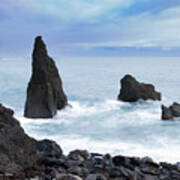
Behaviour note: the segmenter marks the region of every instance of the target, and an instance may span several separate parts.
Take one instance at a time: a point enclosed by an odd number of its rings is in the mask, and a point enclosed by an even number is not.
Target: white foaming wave
[[[68,103],[72,105],[72,107],[67,106],[64,110],[58,111],[57,115],[53,119],[73,117],[86,116],[93,115],[97,113],[100,113],[108,111],[117,110],[121,110],[122,107],[131,108],[135,106],[138,107],[142,106],[143,108],[143,105],[138,103],[136,105],[129,103],[116,100],[108,99],[106,100],[101,102],[97,102],[91,105],[87,103],[81,103],[77,101],[71,101]],[[16,112],[16,116],[18,117],[22,117],[23,112]],[[47,121],[46,122],[50,121],[53,122],[51,120],[47,119],[38,119],[39,122]],[[143,114],[143,110],[138,112],[138,110],[137,109],[137,114]],[[153,117],[154,116],[156,116],[150,112],[149,115]],[[147,114],[150,109],[151,111],[150,107],[147,111]],[[128,112],[124,112],[125,116],[127,113]],[[32,120],[28,119],[29,122]],[[159,114],[160,110],[160,108],[158,112]],[[146,111],[145,113],[144,111],[144,117],[145,115]],[[150,104],[151,106],[152,104],[152,103]],[[134,113],[133,111],[132,113]]]
[[[65,117],[63,118],[70,117],[78,117],[82,115],[84,115],[88,116],[88,115],[96,113],[96,108],[93,106],[89,106],[86,104],[80,104],[79,102],[75,101],[70,101],[69,104],[71,104],[72,107],[67,107],[63,110],[62,111],[58,111],[57,117]]]
[[[175,163],[180,160],[180,155],[177,154],[179,148],[180,150],[180,146],[172,144],[170,147],[163,146],[159,147],[153,147],[153,143],[151,147],[152,148],[146,147],[142,144],[134,143],[129,143],[121,141],[112,141],[114,140],[108,141],[103,141],[105,142],[99,141],[95,141],[88,138],[84,138],[80,137],[78,138],[72,137],[72,139],[59,139],[61,140],[56,142],[61,142],[66,153],[74,149],[80,148],[81,149],[87,149],[91,152],[96,152],[106,154],[104,153],[109,153],[113,155],[118,155],[120,154],[128,156],[134,156],[141,157],[148,156],[152,157],[155,161],[166,161],[170,162]],[[164,142],[165,145],[168,142]],[[69,138],[69,137],[70,136],[66,137]]]
[[[57,141],[62,147],[65,153],[75,149],[86,149],[91,152],[106,153],[110,153],[114,155],[122,154],[122,155],[143,157],[144,156],[148,156],[152,157],[157,161],[168,161],[174,163],[178,161],[180,157],[177,153],[180,149],[180,145],[175,141],[170,138],[158,137],[150,137],[148,141],[149,141],[149,145],[142,143],[135,142],[131,143],[125,141],[121,139],[120,140],[112,137],[111,140],[104,140],[100,141],[93,139],[87,135],[85,136],[73,134],[64,135],[60,132],[56,132],[57,135],[48,135],[48,132],[44,131],[45,132],[39,131],[39,127],[33,125],[43,125],[47,123],[54,124],[59,124],[63,123],[67,125],[67,127],[71,127],[70,125],[75,121],[80,120],[77,117],[95,115],[99,113],[111,111],[110,118],[106,118],[102,121],[100,125],[105,126],[109,128],[122,125],[120,123],[129,124],[132,126],[136,126],[146,124],[160,123],[160,108],[156,103],[149,107],[143,108],[137,108],[129,103],[125,103],[113,100],[107,100],[103,102],[98,102],[92,105],[75,102],[70,102],[73,106],[73,108],[66,108],[65,110],[58,112],[58,114],[55,118],[51,119],[29,119],[22,117],[22,112],[16,113],[16,116],[20,121],[27,132],[32,136],[38,139],[48,138]],[[130,108],[130,111],[126,112],[123,108]],[[83,121],[91,126],[91,123],[87,118],[87,122]],[[80,126],[84,127],[81,122]]]
[[[73,122],[77,121],[77,118],[90,116],[92,117],[101,113],[101,114],[107,112],[108,112],[107,116],[108,117],[103,119],[103,121],[99,124],[103,127],[107,127],[111,128],[119,126],[125,124],[133,126],[148,124],[150,124],[159,123],[160,117],[160,108],[153,105],[145,109],[141,108],[137,108],[136,109],[136,105],[129,103],[125,103],[120,101],[114,100],[106,100],[102,102],[97,102],[91,105],[85,103],[81,103],[76,101],[69,101],[73,108],[69,107],[65,108],[64,110],[58,111],[58,114],[52,119],[30,119],[23,117],[22,116],[23,112],[17,112],[16,115],[17,119],[19,119],[23,126],[24,127],[34,125],[53,124],[70,126]],[[88,119],[85,121],[80,121],[81,125],[89,124],[90,123]],[[126,111],[126,108],[130,109],[130,111]],[[137,107],[140,105],[138,104],[137,103]]]
[[[122,106],[126,106],[128,104],[126,103],[121,101],[109,99],[105,101],[104,105],[108,110],[112,109],[116,109]]]
[[[111,127],[111,128],[123,125],[130,125],[131,127],[141,125],[155,124],[159,124],[161,122],[160,119],[160,109],[155,107],[153,108],[155,109],[137,109],[133,111],[128,112],[114,113],[112,117],[112,114],[111,117],[104,120],[102,124],[103,127]]]
[[[41,139],[47,138],[55,140],[62,148],[65,154],[67,154],[71,151],[77,149],[85,149],[89,151],[90,152],[94,152],[104,154],[109,153],[113,155],[120,155],[142,157],[148,156],[153,158],[155,161],[160,162],[164,161],[174,163],[178,162],[180,159],[180,155],[176,152],[179,152],[180,148],[178,144],[171,143],[173,144],[169,144],[169,140],[164,141],[164,139],[161,139],[162,141],[158,147],[153,145],[153,141],[151,146],[144,146],[143,144],[133,143],[128,143],[124,141],[119,140],[103,141],[98,141],[87,137],[76,135],[58,135],[56,136],[41,136]],[[35,138],[40,139],[40,138],[39,134],[34,135]]]
[[[87,103],[82,104],[79,102],[75,101],[71,101],[69,102],[72,106],[73,107],[68,107],[61,111],[58,111],[57,117],[64,117],[62,118],[72,117],[87,116],[92,115],[97,113],[101,113],[107,111],[109,111],[117,109],[121,106],[125,105],[125,103],[114,100],[106,100],[102,102],[94,103],[93,105],[85,104]]]
[[[159,123],[160,119],[160,109],[148,109],[146,110],[138,110],[134,112],[130,113],[130,116],[134,117],[133,120],[134,121],[139,124],[150,124]]]
[[[52,119],[40,119],[42,118],[36,119],[32,119],[23,117],[23,112],[21,111],[16,112],[15,117],[21,122],[22,126],[26,128],[27,127],[33,125],[41,125],[50,123],[51,124],[55,124],[59,125],[62,124],[69,125],[73,123],[74,122],[74,118],[77,118],[83,116],[90,116],[107,111],[110,111],[114,109],[117,109],[119,105],[123,105],[123,103],[113,100],[107,100],[104,102],[95,103],[94,105],[82,104],[76,101],[72,101],[68,102],[73,106],[71,107],[66,107],[64,110],[58,111],[57,115]]]
[[[23,116],[23,111],[17,111],[14,116],[15,116],[16,119],[18,119],[18,122],[19,120],[22,126],[26,131],[32,135],[31,131],[33,126],[33,129],[37,129],[38,132],[40,126],[44,126],[48,124],[52,124],[61,125],[61,124],[65,125],[69,126],[68,125],[72,124],[73,119],[68,119],[55,117],[52,119],[42,119],[44,118],[35,119],[27,118]],[[34,131],[33,132],[34,134]]]

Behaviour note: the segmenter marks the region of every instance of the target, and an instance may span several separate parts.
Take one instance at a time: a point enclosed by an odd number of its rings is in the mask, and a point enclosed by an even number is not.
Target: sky
[[[0,57],[18,57],[31,55],[34,39],[37,35],[41,35],[48,46],[49,54],[60,57],[69,56],[67,57],[82,56],[156,56],[180,56],[180,0],[1,0],[0,5]]]

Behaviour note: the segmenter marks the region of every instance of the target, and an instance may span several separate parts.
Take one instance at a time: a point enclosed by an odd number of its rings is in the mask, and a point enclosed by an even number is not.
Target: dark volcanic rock
[[[170,108],[174,117],[180,117],[180,104],[179,104],[175,102],[174,104],[173,102],[173,104]]]
[[[147,100],[151,99],[152,100],[161,100],[161,94],[158,92],[156,92],[154,86],[151,84],[146,84],[138,82],[135,78],[130,75],[125,75],[125,76],[121,81],[121,88],[120,93],[118,97],[118,100],[121,100],[127,102],[135,102],[139,100],[140,99]]]
[[[61,109],[65,107],[67,104],[67,98],[63,90],[61,78],[60,77],[57,69],[55,63],[52,58],[49,57],[46,48],[46,46],[40,36],[38,36],[35,40],[34,49],[32,57],[33,60],[32,65],[32,76],[28,85],[27,94],[27,98],[26,100],[24,116],[30,118],[51,118],[57,113],[57,109]]]
[[[171,109],[163,105],[161,106],[162,112],[162,118],[161,116],[162,120],[171,120],[175,117],[173,117]]]
[[[56,144],[56,142],[50,140],[44,139],[46,140],[38,141],[37,144],[37,148],[38,150],[43,156],[48,157],[54,157],[58,158],[62,156],[62,150],[58,144]]]
[[[59,177],[56,178],[56,180],[83,180],[81,178],[75,175],[69,174],[60,174]]]
[[[73,150],[75,151],[71,151],[68,156],[69,159],[83,161],[83,160],[87,160],[90,156],[90,154],[85,150]]]
[[[13,116],[13,111],[4,107],[4,106],[0,105],[0,172],[3,174],[11,174],[15,176],[25,169],[32,167],[34,163],[38,160],[38,155],[36,152],[36,141],[25,134],[19,123]]]
[[[162,105],[161,109],[162,107],[162,120],[171,120],[177,117],[180,117],[180,104],[176,103],[173,103],[173,105],[169,107],[167,107],[163,105]]]
[[[107,179],[104,175],[97,173],[99,174],[89,174],[86,178],[85,180],[107,180]]]
[[[128,166],[130,163],[130,159],[126,157],[122,156],[118,155],[120,156],[115,156],[113,159],[113,164],[114,162],[115,166]]]

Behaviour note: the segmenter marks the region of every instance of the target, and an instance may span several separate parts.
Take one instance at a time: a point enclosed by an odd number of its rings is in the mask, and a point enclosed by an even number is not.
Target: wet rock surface
[[[51,118],[57,113],[57,109],[63,109],[67,104],[67,98],[63,90],[62,83],[62,81],[58,72],[58,70],[53,59],[52,58],[48,56],[48,52],[47,51],[46,46],[41,37],[42,36],[38,36],[35,40],[34,48],[32,58],[32,74],[27,90],[27,97],[25,107],[24,116],[30,118]]]
[[[13,116],[14,112],[10,109],[6,108],[2,105],[0,105],[0,174],[5,174],[9,176],[15,176],[21,172],[25,169],[32,167],[34,163],[36,163],[39,157],[36,150],[36,141],[25,134],[19,123]]]
[[[125,75],[121,81],[121,88],[120,93],[118,97],[118,101],[119,100],[127,102],[135,102],[141,99],[144,100],[161,100],[161,94],[155,90],[155,87],[151,84],[146,84],[138,82],[133,76],[129,75]]]
[[[94,155],[89,153],[88,156],[84,157],[81,150],[75,150],[77,151],[70,152],[70,154],[66,156],[62,156],[54,165],[44,164],[45,168],[44,175],[43,179],[48,179],[61,180],[65,179],[80,180],[180,180],[180,170],[178,164],[175,165],[166,163],[159,163],[154,162],[151,158],[147,157],[141,158],[132,157],[118,156],[112,157],[108,154],[99,156]],[[75,156],[76,158],[72,158],[72,152]],[[62,163],[57,162],[59,161]]]
[[[61,157],[63,152],[62,153],[62,149],[59,146],[55,141],[50,141],[52,140],[44,139],[46,140],[37,141],[36,146],[37,144],[37,149],[43,156],[48,157],[57,157],[55,158]]]
[[[167,106],[162,105],[161,110],[162,108],[162,120],[173,120],[175,118],[180,117],[180,104],[179,104],[175,102],[169,107],[165,107]]]

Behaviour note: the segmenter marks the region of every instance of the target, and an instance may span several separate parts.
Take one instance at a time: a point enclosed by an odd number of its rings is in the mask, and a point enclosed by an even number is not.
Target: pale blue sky
[[[36,35],[42,35],[44,40],[46,41],[51,54],[58,56],[157,56],[180,56],[180,0],[94,0],[15,0],[1,0],[0,7],[0,56],[27,56],[31,53],[32,49],[33,40]]]

